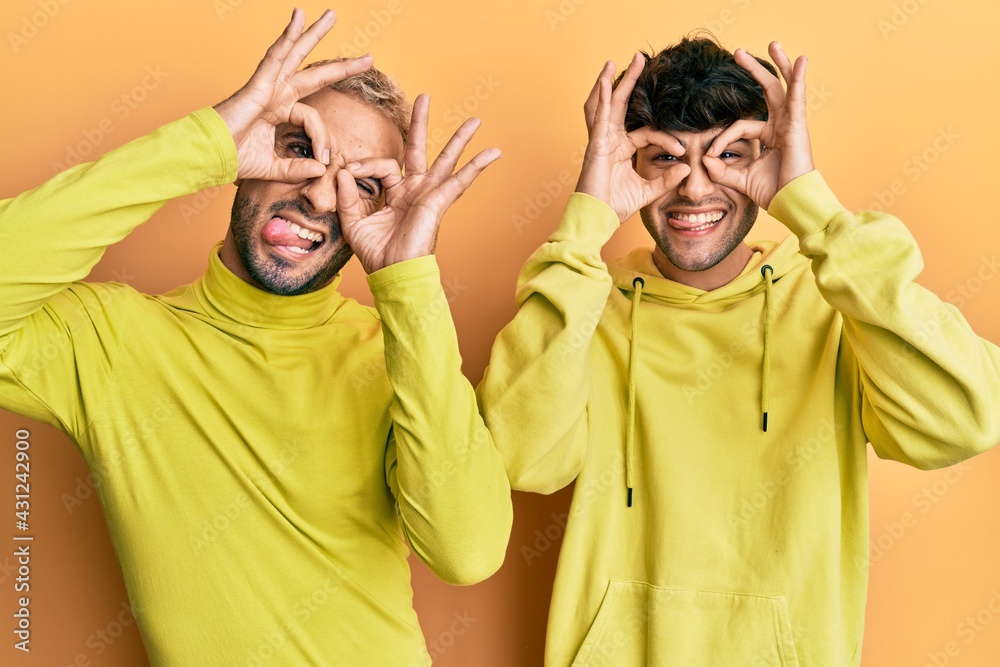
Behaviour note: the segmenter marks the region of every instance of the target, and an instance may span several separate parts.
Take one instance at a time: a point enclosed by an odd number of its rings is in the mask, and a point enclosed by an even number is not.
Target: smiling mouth
[[[679,231],[686,232],[695,232],[707,230],[717,225],[726,217],[727,213],[722,210],[717,210],[704,213],[691,214],[674,212],[668,214],[668,224],[673,228]]]
[[[325,243],[326,238],[323,233],[306,229],[295,223],[275,215],[265,226],[263,230],[264,239],[271,245],[285,250],[292,254],[305,256],[311,254]]]

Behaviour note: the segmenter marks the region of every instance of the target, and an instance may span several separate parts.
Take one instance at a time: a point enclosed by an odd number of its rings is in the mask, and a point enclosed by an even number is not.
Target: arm
[[[122,239],[170,199],[230,181],[235,174],[235,155],[226,127],[212,109],[203,109],[116,149],[95,162],[70,169],[37,188],[0,204],[0,406],[68,432],[77,442],[98,409],[113,372],[115,353],[125,331],[129,309],[138,293],[124,285],[82,283],[109,245]]]
[[[456,334],[433,254],[441,221],[446,210],[500,154],[494,147],[481,152],[456,172],[456,164],[478,127],[478,118],[463,123],[431,166],[427,167],[426,144],[429,98],[421,94],[415,102],[404,158],[405,178],[394,158],[372,158],[349,164],[337,172],[337,210],[343,236],[365,270],[382,320],[387,372],[394,394],[390,410],[394,428],[386,452],[386,480],[393,493],[402,530],[414,552],[443,580],[457,584],[471,584],[493,575],[504,559],[512,521],[510,489],[500,456],[478,412],[474,392],[462,373]],[[355,178],[376,177],[385,189],[385,206],[367,215]]]
[[[462,372],[457,338],[434,255],[430,255],[391,265],[372,274],[368,278],[382,322],[387,372],[394,392],[390,413],[393,421],[393,439],[386,457],[387,480],[397,501],[397,510],[406,538],[419,557],[442,579],[454,584],[472,584],[490,577],[502,564],[512,524],[511,490],[500,457],[477,409],[474,391]]]
[[[69,169],[42,185],[15,198],[0,202],[0,342],[21,327],[27,318],[72,283],[86,277],[108,247],[124,238],[169,200],[231,181],[235,174],[235,154],[225,126],[211,109],[203,109],[116,149],[94,162]]]
[[[854,216],[841,205],[815,170],[786,185],[773,199],[771,213],[799,236],[802,253],[812,260],[817,284],[825,300],[844,316],[843,337],[858,359],[862,394],[862,425],[877,455],[926,469],[951,465],[989,449],[1000,439],[1000,349],[977,336],[957,309],[913,281],[924,267],[916,242],[900,221],[889,215],[869,211]]]
[[[590,390],[590,343],[612,288],[612,282],[599,251],[621,223],[612,209],[587,194],[574,193],[554,235],[531,256],[519,275],[516,294],[517,315],[499,334],[492,349],[490,363],[477,390],[484,418],[503,455],[513,489],[545,493],[553,492],[573,481],[582,466],[588,434],[588,401]]]
[[[636,55],[612,93],[614,62],[606,63],[584,106],[589,139],[578,184],[555,233],[529,260],[519,276],[516,295],[518,313],[499,335],[492,350],[490,365],[478,390],[484,416],[504,457],[513,488],[549,494],[571,482],[581,470],[588,436],[589,356],[590,343],[610,293],[612,281],[599,254],[620,223],[674,187],[691,171],[687,165],[677,164],[650,181],[637,175],[632,161],[637,149],[653,142],[669,142],[668,149],[680,156],[685,150],[673,137],[644,128],[626,134],[624,123],[628,100],[645,63],[643,57]]]

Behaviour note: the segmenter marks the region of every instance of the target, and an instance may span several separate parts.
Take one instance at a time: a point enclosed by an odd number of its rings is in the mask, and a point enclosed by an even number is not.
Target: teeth
[[[301,227],[298,224],[287,221],[285,221],[291,232],[301,238],[315,242],[321,242],[323,239],[323,235],[318,232],[314,232]]]
[[[284,247],[290,251],[301,254],[307,254],[309,251],[305,249],[297,247],[298,246],[286,246]]]
[[[721,220],[724,215],[724,211],[716,211],[711,213],[691,214],[676,213],[673,217],[678,220],[690,223],[695,223],[700,225],[713,224]]]

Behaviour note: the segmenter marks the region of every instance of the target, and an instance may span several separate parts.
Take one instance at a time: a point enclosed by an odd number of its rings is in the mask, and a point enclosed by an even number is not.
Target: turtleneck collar
[[[193,285],[195,296],[205,312],[214,318],[260,328],[277,329],[306,329],[326,323],[344,300],[337,290],[341,279],[340,273],[326,286],[310,293],[293,296],[280,296],[267,292],[244,281],[224,265],[219,254],[222,244],[221,240],[211,249],[207,271]]]

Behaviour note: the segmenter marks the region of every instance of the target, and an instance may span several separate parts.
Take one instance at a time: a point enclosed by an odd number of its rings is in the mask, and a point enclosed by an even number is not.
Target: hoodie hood
[[[734,303],[759,293],[765,289],[765,281],[759,268],[766,263],[773,268],[772,280],[776,281],[799,265],[809,261],[799,253],[798,238],[791,234],[781,241],[760,241],[748,244],[754,253],[746,268],[731,282],[714,290],[708,291],[685,285],[663,277],[652,260],[652,248],[638,248],[623,256],[607,262],[608,269],[615,286],[627,295],[635,290],[633,283],[636,278],[641,278],[644,284],[642,290],[643,297],[669,303],[680,307],[703,308],[710,310],[722,310]]]
[[[651,248],[641,248],[608,263],[608,269],[614,284],[626,296],[631,295],[631,327],[629,349],[627,413],[625,441],[625,479],[628,507],[632,507],[633,493],[633,461],[635,418],[636,368],[639,362],[640,348],[638,342],[641,330],[640,305],[643,299],[658,300],[679,308],[704,309],[710,312],[719,312],[733,304],[763,292],[763,346],[761,357],[760,399],[763,431],[768,430],[768,419],[772,320],[773,308],[772,285],[796,267],[809,261],[799,253],[797,236],[790,235],[780,242],[762,241],[750,245],[753,255],[744,270],[734,279],[722,287],[709,291],[685,285],[663,277],[653,262]]]

